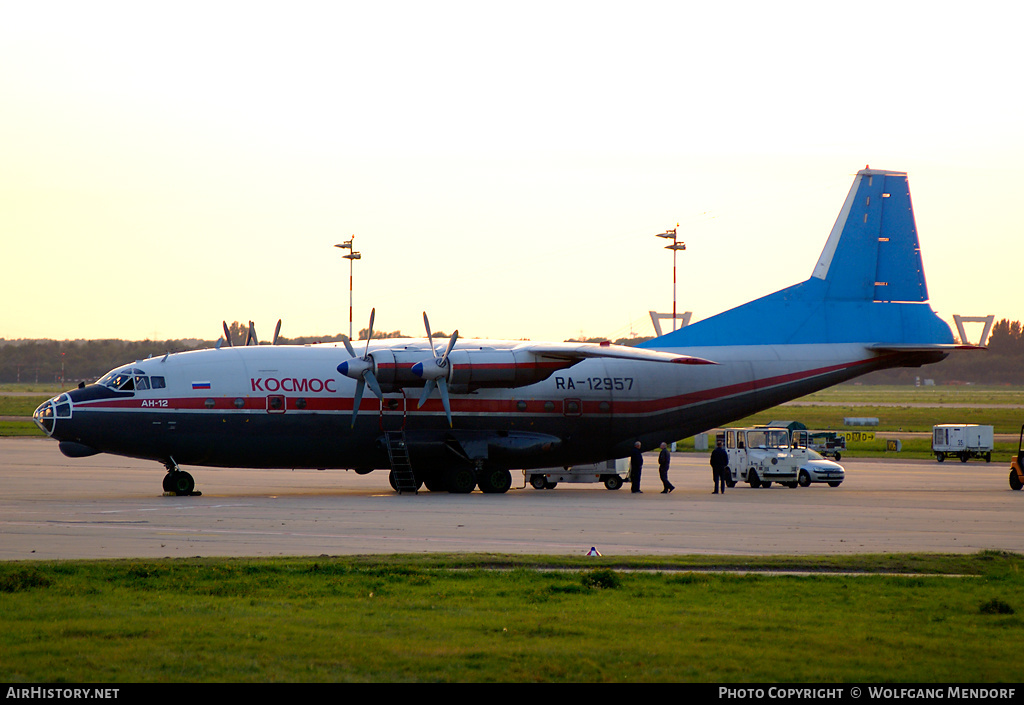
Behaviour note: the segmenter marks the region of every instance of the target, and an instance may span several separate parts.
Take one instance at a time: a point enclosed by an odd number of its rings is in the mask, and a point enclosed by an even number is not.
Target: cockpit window
[[[113,372],[106,375],[98,381],[98,384],[104,385],[115,390],[126,391],[133,391],[135,388],[135,379],[130,372],[124,371],[120,372]]]
[[[125,369],[108,373],[98,380],[97,384],[121,391],[130,391],[156,389],[162,389],[166,387],[164,376],[147,377],[142,369]]]

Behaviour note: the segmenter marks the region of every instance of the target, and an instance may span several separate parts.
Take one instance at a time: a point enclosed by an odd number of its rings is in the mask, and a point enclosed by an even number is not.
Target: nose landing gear
[[[163,489],[165,493],[180,496],[201,496],[201,492],[195,490],[195,482],[191,474],[180,469],[176,462],[173,458],[169,458],[164,464],[168,471],[163,480]]]

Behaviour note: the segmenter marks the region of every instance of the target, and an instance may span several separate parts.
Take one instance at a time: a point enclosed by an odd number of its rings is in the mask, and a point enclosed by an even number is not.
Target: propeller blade
[[[249,327],[246,342],[246,346],[253,345],[258,345],[258,341],[256,335],[255,327],[253,321],[249,321]]]
[[[229,348],[232,346],[232,341],[229,328],[224,320],[223,324],[223,328],[225,340]]]
[[[423,318],[427,336],[428,342],[433,353],[433,348],[432,337],[427,314],[423,311]],[[434,352],[435,358],[436,356],[436,352]]]
[[[439,365],[443,367],[447,364],[447,359],[453,348],[458,338],[458,329],[453,334],[444,353],[439,361]]]
[[[369,357],[369,350],[370,342],[373,336],[373,328],[375,313],[375,308],[373,308],[370,315],[368,331],[366,349],[364,357]]]
[[[436,386],[435,380],[432,378],[426,382],[423,393],[419,401],[418,408],[422,408],[422,407],[426,402],[430,394],[433,390],[434,386]]]
[[[361,377],[357,382],[353,403],[353,412],[351,422],[351,426],[353,429],[357,417],[365,385]]]
[[[364,372],[362,378],[367,384],[378,398],[382,400],[383,393],[372,371],[368,369],[368,370]]]
[[[346,349],[353,358],[357,357],[349,339],[347,336],[342,335],[342,340]]]
[[[276,325],[272,343],[273,345],[277,345],[279,337],[282,324],[282,320],[280,318]]]
[[[437,385],[448,422],[450,427],[452,427],[452,416],[449,398],[446,381],[442,378],[437,381]]]

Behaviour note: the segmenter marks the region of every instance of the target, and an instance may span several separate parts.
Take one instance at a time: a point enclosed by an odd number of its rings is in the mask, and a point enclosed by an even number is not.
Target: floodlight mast
[[[361,259],[361,253],[355,251],[353,245],[355,236],[353,235],[351,239],[340,244],[336,244],[335,247],[349,250],[348,254],[342,256],[350,261],[350,272],[349,331],[349,339],[352,340],[353,330],[353,264],[354,260]]]
[[[677,286],[677,269],[676,258],[678,250],[685,250],[686,246],[684,242],[679,242],[677,238],[678,222],[676,228],[655,235],[661,238],[672,238],[672,244],[665,247],[665,249],[673,250],[673,295],[672,318],[672,330],[676,331],[677,301],[677,296],[676,292]]]

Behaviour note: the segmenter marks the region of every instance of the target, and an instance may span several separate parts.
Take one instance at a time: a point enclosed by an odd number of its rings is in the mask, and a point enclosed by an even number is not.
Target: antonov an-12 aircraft
[[[386,468],[396,489],[502,493],[511,487],[511,470],[579,465],[626,457],[637,440],[644,450],[707,430],[875,370],[938,362],[958,346],[949,327],[930,308],[906,173],[866,168],[858,172],[818,261],[808,280],[633,347],[615,345],[458,339],[458,332],[443,344],[432,340],[425,313],[426,339],[371,339],[364,344],[241,345],[163,355],[121,366],[100,379],[46,401],[34,413],[35,422],[72,458],[104,453],[154,460],[167,467],[163,490],[183,495],[196,493],[193,477],[178,465],[256,468],[344,468],[363,473]]]

